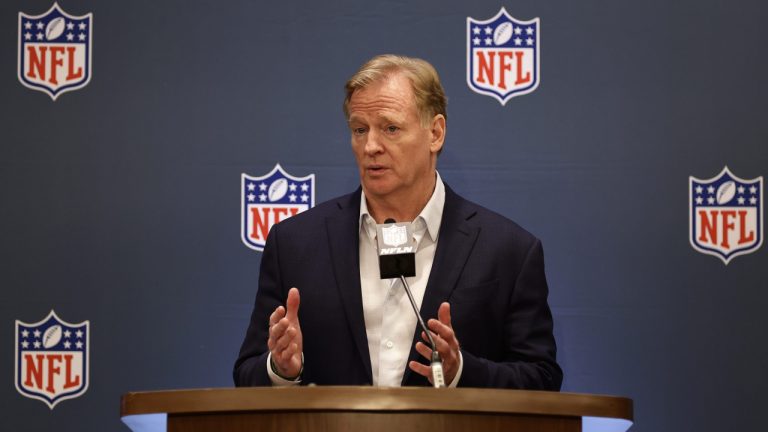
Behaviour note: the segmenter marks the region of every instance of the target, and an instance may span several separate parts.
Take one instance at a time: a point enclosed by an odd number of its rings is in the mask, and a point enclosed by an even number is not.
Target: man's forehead
[[[415,100],[410,83],[405,77],[395,75],[375,81],[367,86],[357,90],[352,94],[349,104],[350,121],[360,116],[374,116],[393,119],[406,117],[410,111],[415,111]]]

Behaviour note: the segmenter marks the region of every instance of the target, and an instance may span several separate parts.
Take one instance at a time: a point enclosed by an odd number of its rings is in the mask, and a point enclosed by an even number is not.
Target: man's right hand
[[[269,316],[269,333],[268,346],[270,350],[272,361],[278,374],[282,377],[291,380],[298,378],[302,368],[303,341],[298,316],[300,300],[298,288],[290,288],[286,302],[286,307],[280,306]]]

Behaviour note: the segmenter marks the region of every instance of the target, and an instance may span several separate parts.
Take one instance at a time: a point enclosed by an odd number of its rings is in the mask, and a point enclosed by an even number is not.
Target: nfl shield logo
[[[763,216],[762,195],[763,181],[762,176],[751,180],[742,179],[733,175],[726,166],[718,176],[708,179],[689,178],[689,200],[690,242],[694,249],[702,253],[713,255],[721,259],[726,265],[735,257],[753,252],[761,246],[763,239]]]
[[[281,221],[315,206],[315,175],[311,174],[304,177],[295,177],[284,171],[279,163],[267,174],[260,177],[253,177],[243,173],[241,184],[242,219],[241,224],[241,237],[246,246],[258,251],[263,251],[268,233],[272,226]]]
[[[83,394],[88,389],[89,367],[89,321],[74,324],[63,321],[52,310],[46,318],[39,322],[30,324],[15,320],[16,343],[15,384],[18,392],[27,397],[43,401],[52,409],[60,401],[77,397]]]
[[[467,17],[467,81],[470,88],[477,93],[495,97],[503,106],[511,98],[533,92],[539,84],[540,32],[539,17],[528,21],[520,21],[510,16],[503,7],[494,17],[486,20],[477,20]]]
[[[392,247],[396,247],[406,243],[407,241],[407,226],[401,226],[393,225],[390,227],[386,227],[382,228],[383,242],[388,246]]]
[[[45,92],[54,100],[61,94],[81,88],[87,85],[91,77],[92,28],[93,20],[92,13],[81,16],[74,16],[66,13],[55,3],[45,14],[33,16],[19,12],[18,37],[18,78],[23,85],[32,89]]]

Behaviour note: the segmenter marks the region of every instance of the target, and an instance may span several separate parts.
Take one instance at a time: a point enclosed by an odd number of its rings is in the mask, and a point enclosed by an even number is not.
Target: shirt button
[[[392,347],[393,349],[394,344],[391,340],[386,342],[386,347],[391,349]]]

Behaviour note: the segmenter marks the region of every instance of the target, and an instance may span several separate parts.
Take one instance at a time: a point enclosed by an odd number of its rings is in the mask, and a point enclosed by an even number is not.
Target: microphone
[[[387,218],[384,224],[377,225],[377,249],[379,258],[380,274],[381,279],[399,278],[404,287],[421,328],[428,337],[432,350],[431,360],[430,364],[434,388],[446,387],[441,360],[431,333],[423,321],[409,286],[405,277],[415,277],[415,261],[416,243],[413,237],[412,223],[398,223],[393,219]]]

